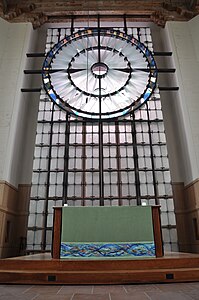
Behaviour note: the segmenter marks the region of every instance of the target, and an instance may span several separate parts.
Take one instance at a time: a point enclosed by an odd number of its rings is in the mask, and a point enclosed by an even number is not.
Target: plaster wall
[[[35,136],[35,132],[39,98],[38,95],[26,94],[21,92],[21,87],[30,87],[36,84],[42,85],[39,81],[24,75],[23,70],[36,67],[38,63],[25,57],[27,52],[34,52],[37,47],[37,42],[38,32],[33,30],[31,24],[12,24],[0,19],[0,34],[1,38],[0,49],[0,179],[10,183],[16,187],[21,183],[30,183],[31,179],[33,148]]]
[[[16,256],[22,254],[25,248],[30,189],[32,170],[33,156],[39,100],[39,94],[22,93],[20,88],[36,87],[41,86],[41,81],[40,76],[24,75],[24,69],[39,69],[41,66],[42,59],[27,58],[25,53],[38,52],[43,52],[42,41],[46,42],[42,37],[42,30],[33,31],[31,24],[12,24],[0,19],[0,35],[1,39],[0,48],[0,257],[5,257]],[[37,39],[39,35],[41,39]]]
[[[172,51],[172,57],[169,65],[165,58],[166,67],[171,67],[176,69],[176,73],[167,77],[167,83],[171,86],[179,86],[179,92],[160,93],[162,102],[168,149],[170,161],[170,167],[173,186],[173,190],[178,233],[179,249],[186,252],[199,252],[199,240],[198,236],[199,224],[199,198],[198,189],[199,167],[199,100],[198,84],[199,72],[199,56],[198,52],[199,42],[199,15],[188,22],[167,22],[165,29],[160,29],[160,42],[156,44],[160,46],[160,51]]]
[[[165,42],[170,48],[173,54],[173,65],[176,69],[176,73],[177,81],[170,79],[170,84],[179,86],[179,93],[173,94],[165,105],[168,117],[172,125],[173,131],[168,135],[171,135],[174,143],[168,143],[170,148],[175,146],[175,152],[180,155],[177,157],[178,163],[177,167],[175,163],[175,157],[173,156],[174,165],[178,171],[178,176],[173,167],[174,181],[183,181],[185,185],[190,183],[199,178],[199,108],[199,103],[198,98],[199,94],[198,89],[199,67],[199,56],[198,52],[199,40],[199,15],[189,22],[168,22],[164,31]],[[168,107],[170,104],[170,110]]]

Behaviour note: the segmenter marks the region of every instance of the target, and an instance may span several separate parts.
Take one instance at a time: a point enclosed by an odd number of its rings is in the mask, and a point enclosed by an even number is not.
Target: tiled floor
[[[199,300],[199,282],[194,283],[181,283],[159,284],[151,284],[129,285],[104,285],[106,286],[98,285],[94,286],[90,285],[84,286],[52,286],[44,285],[46,286],[38,285],[0,285],[0,300],[70,300],[143,300],[190,300],[192,299]]]

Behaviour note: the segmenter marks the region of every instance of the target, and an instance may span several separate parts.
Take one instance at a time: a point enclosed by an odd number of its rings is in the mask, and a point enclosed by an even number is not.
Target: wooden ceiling
[[[166,21],[176,20],[185,21],[190,19],[199,14],[199,0],[170,0],[166,1],[160,0],[159,1],[153,0],[139,0],[135,1],[131,0],[76,0],[61,0],[59,1],[53,0],[0,0],[0,17],[1,17],[10,22],[30,22],[33,24],[33,28],[37,28],[46,23],[54,23],[65,22],[70,18],[86,19],[89,15],[90,19],[95,18],[99,14],[103,18],[107,18],[115,20],[126,14],[127,20],[136,21],[152,21],[158,25],[164,27]]]

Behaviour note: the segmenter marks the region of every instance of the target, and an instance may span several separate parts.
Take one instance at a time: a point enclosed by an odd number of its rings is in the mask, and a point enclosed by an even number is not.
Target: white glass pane
[[[170,233],[168,229],[164,228],[162,230],[163,240],[165,243],[169,243],[170,241]]]
[[[39,185],[38,188],[38,195],[37,193],[38,197],[43,198],[45,197],[46,193],[46,187],[42,185]]]
[[[166,225],[168,225],[169,224],[168,217],[167,213],[162,212],[161,215],[161,222],[163,226]]]
[[[117,172],[111,172],[110,175],[111,179],[111,183],[117,183],[118,179],[117,175],[118,177]]]
[[[36,226],[38,227],[42,227],[43,225],[43,215],[41,214],[37,214],[36,217]]]
[[[174,211],[174,204],[173,199],[168,199],[167,201],[168,211]]]
[[[177,243],[177,230],[175,229],[171,229],[170,232],[171,242],[173,243]]]
[[[28,227],[32,227],[35,226],[36,222],[36,217],[35,216],[37,215],[33,214],[30,214],[28,220]]]
[[[176,225],[176,221],[174,212],[169,212],[168,214],[169,224],[172,225]]]
[[[162,213],[163,212],[167,212],[167,201],[164,199],[160,199],[159,201],[160,203]]]
[[[111,185],[111,195],[113,196],[117,196],[118,194],[118,186],[116,185]]]
[[[76,197],[80,197],[81,195],[82,186],[81,185],[77,185],[76,183],[75,188],[75,195]]]
[[[129,184],[129,192],[130,196],[136,196],[136,188],[134,184]]]
[[[62,197],[63,191],[63,186],[61,185],[57,185],[56,188],[56,194],[55,192],[56,197]]]

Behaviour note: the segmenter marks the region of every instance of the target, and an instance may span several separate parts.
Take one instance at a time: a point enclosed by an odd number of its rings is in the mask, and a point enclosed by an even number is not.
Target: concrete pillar
[[[38,32],[33,30],[31,24],[12,24],[0,19],[0,34],[1,38],[0,49],[0,257],[6,257],[20,254],[20,244],[22,245],[26,236],[26,227],[28,212],[29,193],[31,180],[33,155],[37,116],[39,95],[26,95],[21,92],[21,87],[30,87],[36,83],[33,78],[25,77],[23,70],[34,67],[35,62],[27,59],[26,53],[35,51],[37,46],[37,38]],[[39,85],[41,85],[39,78]]]
[[[163,108],[170,162],[174,193],[175,206],[180,250],[188,252],[199,252],[199,159],[199,68],[199,15],[188,22],[167,22],[165,29],[161,31],[164,48],[168,51],[172,51],[173,54],[170,67],[176,67],[176,77],[170,77],[168,81],[170,85],[179,86],[179,93],[172,93],[160,96],[163,101]]]

